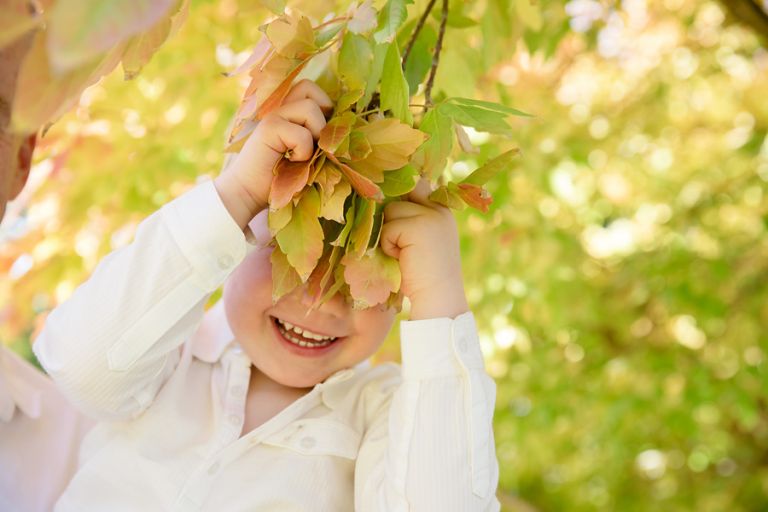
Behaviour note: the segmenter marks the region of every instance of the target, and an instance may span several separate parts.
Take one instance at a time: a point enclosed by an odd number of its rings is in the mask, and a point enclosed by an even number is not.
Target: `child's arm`
[[[458,238],[455,220],[449,210],[428,200],[428,183],[422,181],[405,202],[395,202],[385,206],[382,245],[384,252],[399,259],[403,292],[411,300],[411,319],[401,323],[402,383],[376,416],[365,434],[356,465],[355,510],[386,511],[429,510],[452,511],[498,511],[500,506],[495,496],[498,474],[492,426],[496,386],[485,371],[474,319],[466,303],[462,280]]]
[[[257,127],[234,162],[213,182],[206,182],[167,204],[142,222],[131,244],[110,254],[101,261],[90,278],[48,316],[45,327],[33,345],[34,353],[59,387],[75,405],[90,415],[102,419],[122,419],[138,415],[151,403],[160,387],[176,366],[180,353],[179,347],[200,323],[208,297],[244,258],[248,248],[243,230],[247,224],[266,204],[274,163],[290,148],[297,159],[311,155],[313,143],[325,122],[319,103],[330,106],[330,101],[320,89],[309,88],[306,82],[300,82],[289,94],[283,104]],[[318,101],[311,99],[322,93]]]

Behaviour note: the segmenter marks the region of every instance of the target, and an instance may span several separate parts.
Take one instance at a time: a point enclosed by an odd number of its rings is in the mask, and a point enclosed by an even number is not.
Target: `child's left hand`
[[[451,210],[426,198],[431,191],[429,181],[421,179],[414,190],[408,194],[406,201],[397,201],[387,204],[384,209],[384,222],[381,235],[381,247],[386,254],[398,259],[402,276],[401,289],[411,302],[410,320],[444,317],[453,318],[469,310],[463,284],[457,224]]]

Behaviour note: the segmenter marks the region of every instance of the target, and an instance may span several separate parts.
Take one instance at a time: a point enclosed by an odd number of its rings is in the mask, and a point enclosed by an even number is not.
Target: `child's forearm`
[[[239,181],[239,174],[231,172],[221,174],[214,179],[214,185],[223,203],[230,215],[241,230],[244,230],[250,221],[261,211],[266,208],[266,205],[260,204],[257,199],[247,192],[247,188],[242,185]],[[233,165],[237,165],[236,161]]]
[[[380,413],[369,422],[358,456],[356,471],[356,509],[377,511],[392,510],[424,510],[497,512],[500,508],[494,494],[498,483],[498,463],[495,452],[492,424],[496,390],[494,382],[485,371],[474,317],[470,312],[451,319],[441,317],[430,320],[401,322],[402,380],[392,396],[388,408],[379,407]],[[380,385],[378,390],[391,389],[390,385]]]
[[[45,327],[33,345],[33,349],[44,368],[73,403],[92,416],[115,419],[132,416],[148,406],[178,355],[178,348],[194,329],[202,317],[207,296],[217,288],[245,255],[246,249],[245,237],[229,216],[211,183],[204,183],[170,203],[141,223],[133,243],[114,252],[100,262],[91,277],[49,315]]]
[[[454,280],[441,289],[435,288],[429,290],[421,295],[411,297],[410,320],[418,320],[445,317],[452,319],[463,313],[469,311],[469,307],[466,298],[465,292],[461,283]]]

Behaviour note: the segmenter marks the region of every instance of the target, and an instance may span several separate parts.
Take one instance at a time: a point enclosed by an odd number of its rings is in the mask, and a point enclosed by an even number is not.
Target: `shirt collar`
[[[25,415],[34,419],[40,417],[42,398],[42,391],[35,386],[32,382],[35,377],[33,372],[39,372],[14,353],[4,347],[0,347],[0,422],[8,423],[12,420],[17,408]]]

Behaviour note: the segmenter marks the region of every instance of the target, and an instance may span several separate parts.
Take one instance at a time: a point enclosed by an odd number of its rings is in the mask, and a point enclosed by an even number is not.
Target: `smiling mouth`
[[[313,349],[318,349],[326,347],[344,338],[342,337],[329,337],[313,333],[309,331],[305,331],[300,328],[275,317],[270,317],[279,332],[286,341],[298,347]]]

